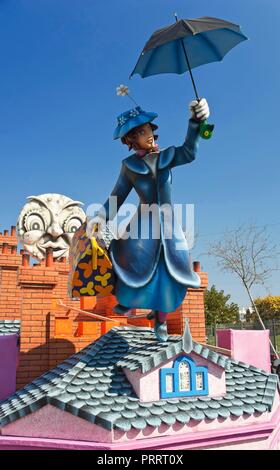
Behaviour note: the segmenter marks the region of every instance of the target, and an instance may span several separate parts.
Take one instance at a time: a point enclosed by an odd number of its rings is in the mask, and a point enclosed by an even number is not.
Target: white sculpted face
[[[42,260],[46,258],[46,249],[50,246],[53,250],[53,257],[58,259],[62,257],[68,257],[70,242],[75,232],[86,219],[86,215],[80,206],[82,203],[78,201],[74,201],[66,196],[58,194],[45,194],[41,195],[27,197],[28,201],[23,207],[20,213],[17,223],[17,231],[18,241],[22,244],[24,249],[32,256],[37,259]]]

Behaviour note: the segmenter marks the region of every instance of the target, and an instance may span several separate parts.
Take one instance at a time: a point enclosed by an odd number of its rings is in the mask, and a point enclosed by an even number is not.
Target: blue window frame
[[[180,356],[174,362],[172,368],[162,368],[160,371],[160,390],[161,398],[168,398],[194,396],[208,395],[208,369],[204,366],[196,366],[196,365],[193,359],[187,356]]]

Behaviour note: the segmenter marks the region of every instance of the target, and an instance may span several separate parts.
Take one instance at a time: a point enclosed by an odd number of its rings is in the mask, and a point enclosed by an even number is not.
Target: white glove
[[[198,121],[203,121],[207,119],[210,115],[209,107],[207,102],[205,98],[203,98],[199,101],[195,100],[191,101],[189,105],[189,109],[191,113],[193,118]]]

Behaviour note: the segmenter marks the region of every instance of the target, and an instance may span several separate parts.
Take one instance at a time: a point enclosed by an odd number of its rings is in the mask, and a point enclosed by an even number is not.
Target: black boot
[[[114,312],[120,315],[125,315],[130,313],[131,309],[127,307],[120,305],[122,304],[118,304],[114,306],[113,309]]]
[[[156,314],[156,310],[152,310],[148,313],[150,314],[147,314],[146,318],[150,320],[154,319]]]

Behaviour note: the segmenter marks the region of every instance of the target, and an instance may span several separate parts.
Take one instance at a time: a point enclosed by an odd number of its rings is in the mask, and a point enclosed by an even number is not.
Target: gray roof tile
[[[112,405],[111,404],[111,409],[114,411],[118,412],[123,410],[125,409],[125,405],[116,403]]]
[[[147,417],[151,416],[150,410],[146,408],[138,408],[136,411],[136,413],[138,416],[146,418]]]
[[[165,400],[161,400],[157,401],[153,403],[155,405],[153,406],[160,407],[161,407],[167,403],[167,401]]]
[[[196,409],[191,409],[188,413],[191,419],[198,421],[202,421],[205,417],[204,411]]]
[[[138,415],[135,412],[135,411],[124,409],[126,410],[121,411],[121,413],[122,417],[130,419],[133,418],[134,418]]]
[[[236,384],[235,387],[236,390],[239,391],[245,391],[245,387],[242,385],[240,385]]]
[[[267,405],[267,408],[271,407],[271,398],[269,397],[263,397],[262,402],[260,403]]]
[[[267,382],[267,376],[266,378],[265,374],[261,375],[256,375],[255,378],[256,382]],[[255,368],[253,369],[252,367],[252,370],[255,370]]]
[[[252,404],[252,406],[255,402],[255,398],[250,397],[246,396],[248,397],[242,399],[242,401],[246,404]]]
[[[146,428],[146,422],[143,418],[139,417],[135,418],[134,417],[131,421],[131,425],[136,429],[142,430]]]
[[[230,410],[230,413],[235,416],[239,417],[243,415],[243,407],[241,406],[232,406]]]
[[[98,418],[106,419],[108,421],[114,422],[122,417],[121,413],[109,411],[103,412],[105,411],[102,411],[98,414]]]
[[[204,410],[204,413],[206,417],[207,418],[211,420],[212,420],[216,419],[219,415],[218,416],[218,411],[214,409],[209,408]]]
[[[20,335],[21,320],[0,320],[0,336],[3,336],[12,334],[16,334]]]
[[[158,427],[160,426],[162,422],[160,418],[156,416],[150,416],[146,418],[145,419],[146,422],[149,426]]]
[[[212,398],[207,396],[202,396],[198,398],[198,401],[205,402],[210,402],[208,401],[212,400]]]
[[[233,405],[231,401],[230,400],[226,400],[224,399],[220,401],[220,406],[226,407],[227,408],[231,408]]]
[[[115,427],[125,432],[128,432],[131,428],[131,424],[130,420],[126,419],[124,419],[120,418],[115,421]]]
[[[255,402],[258,403],[262,403],[263,397],[263,395],[256,395],[258,396],[254,397]]]
[[[254,413],[255,410],[253,406],[252,405],[244,404],[243,405],[242,404],[244,413],[249,414],[250,414],[250,415]]]
[[[226,400],[233,400],[234,399],[234,395],[230,393],[227,393],[223,398]]]
[[[267,406],[265,406],[265,404],[258,403],[254,403],[253,407],[254,407],[255,410],[261,413],[265,412],[266,410],[267,412]]]
[[[178,407],[174,404],[166,403],[163,407],[164,411],[168,413],[176,413],[178,411]]]
[[[127,397],[122,396],[118,396],[114,398],[114,401],[119,404],[124,404],[128,402],[128,401]]]
[[[166,410],[166,408],[153,406],[149,409],[149,413],[156,416],[159,416],[163,415]]]
[[[206,402],[200,402],[200,401],[196,403],[195,406],[198,409],[200,409],[204,411],[206,409],[208,409],[208,403]]]
[[[235,398],[232,400],[232,404],[235,406],[239,406],[237,407],[243,406],[243,407],[245,406],[243,401],[237,398]]]
[[[179,423],[186,424],[190,421],[191,417],[190,419],[190,416],[185,412],[180,411],[176,413],[176,419]]]
[[[126,409],[130,410],[134,410],[138,409],[139,405],[138,406],[138,402],[132,402],[128,401],[125,406],[126,406]]]
[[[171,405],[176,404],[177,404],[181,401],[180,400],[179,398],[171,398],[173,399],[168,399],[167,398],[166,403],[170,403]],[[186,398],[189,402],[189,400],[193,401],[194,400],[198,400],[195,398]]]
[[[247,394],[246,391],[239,391],[237,390],[233,392],[235,397],[239,398],[241,399],[246,398]]]
[[[171,414],[167,413],[165,413],[159,417],[161,421],[162,422],[170,426],[176,423],[176,417]]]
[[[245,389],[248,390],[254,390],[256,389],[256,385],[255,381],[250,381],[250,383],[247,379],[245,386]]]
[[[228,408],[222,407],[220,406],[217,411],[219,416],[223,418],[228,418],[230,415],[230,410]]]
[[[247,390],[246,393],[247,397],[255,398],[257,395],[256,391],[254,390]],[[273,396],[274,398],[274,393]]]

